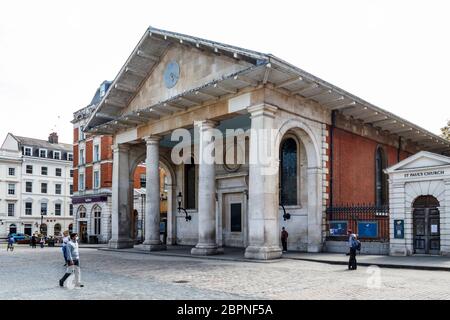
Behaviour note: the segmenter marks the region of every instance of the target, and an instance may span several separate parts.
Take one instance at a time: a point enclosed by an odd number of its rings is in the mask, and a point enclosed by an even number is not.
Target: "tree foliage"
[[[450,140],[450,119],[449,121],[448,119],[447,124],[445,127],[441,128],[441,136],[446,139],[449,140]]]

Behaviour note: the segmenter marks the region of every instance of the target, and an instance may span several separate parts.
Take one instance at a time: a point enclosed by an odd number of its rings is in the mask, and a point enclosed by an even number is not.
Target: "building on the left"
[[[72,144],[59,143],[57,133],[53,132],[49,135],[48,140],[41,140],[33,138],[21,137],[9,133],[0,148],[0,238],[6,237],[10,233],[22,233],[29,235],[37,233],[49,236],[60,236],[64,230],[71,230],[73,226],[73,207],[71,201],[71,195],[73,191],[73,172],[72,168],[73,156],[73,148]]]

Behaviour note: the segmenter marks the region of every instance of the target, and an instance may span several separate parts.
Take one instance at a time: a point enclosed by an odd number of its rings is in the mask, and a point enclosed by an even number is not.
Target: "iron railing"
[[[348,205],[343,205],[328,207],[326,210],[327,215],[328,237],[331,240],[344,240],[347,236],[347,230],[351,230],[360,236],[358,237],[365,240],[380,241],[389,241],[389,206],[379,206],[368,204],[346,204]]]

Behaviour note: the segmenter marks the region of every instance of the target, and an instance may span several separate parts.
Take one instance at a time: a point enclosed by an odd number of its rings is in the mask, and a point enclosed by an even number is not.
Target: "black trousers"
[[[75,279],[76,285],[79,285],[80,283],[80,268],[79,270],[80,265],[79,260],[73,260],[74,270]],[[71,266],[67,267],[66,273],[64,275],[60,280],[60,286],[62,287],[67,279],[72,273],[68,270],[70,270],[70,267]]]
[[[356,270],[357,268],[356,253],[356,249],[354,248],[350,248],[350,256],[349,260],[348,267],[350,270]]]
[[[287,240],[282,240],[282,243],[283,251],[287,251]]]

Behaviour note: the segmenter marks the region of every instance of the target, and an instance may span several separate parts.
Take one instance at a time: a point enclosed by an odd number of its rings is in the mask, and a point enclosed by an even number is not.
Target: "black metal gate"
[[[438,209],[434,208],[421,208],[419,209],[414,209],[413,218],[414,216],[414,249],[415,253],[422,254],[436,254],[436,255],[440,253],[440,214]]]

